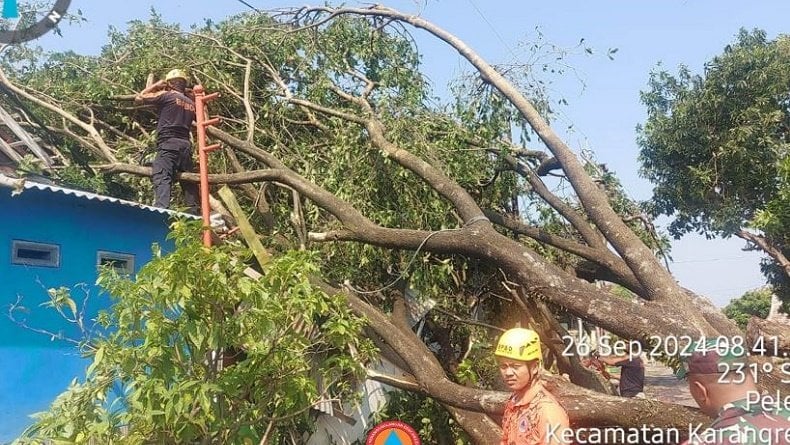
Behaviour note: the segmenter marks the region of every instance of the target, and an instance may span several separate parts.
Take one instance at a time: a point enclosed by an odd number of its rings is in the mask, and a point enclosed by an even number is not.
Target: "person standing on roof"
[[[519,328],[514,328],[503,333],[499,340],[494,354],[498,363],[501,376],[505,384],[513,393],[506,405],[502,422],[502,445],[554,445],[567,443],[562,437],[573,437],[569,427],[569,420],[566,412],[556,399],[544,386],[541,373],[542,367],[542,359],[539,336],[534,330]]]
[[[194,100],[186,94],[187,76],[185,72],[179,69],[174,69],[167,73],[165,80],[161,80],[149,86],[135,96],[135,105],[154,105],[158,112],[157,137],[157,154],[152,166],[152,180],[155,191],[155,207],[169,208],[173,181],[179,172],[189,172],[194,168],[190,138],[190,134],[196,111]],[[180,181],[188,211],[193,214],[199,214],[199,190],[197,184],[193,182]]]

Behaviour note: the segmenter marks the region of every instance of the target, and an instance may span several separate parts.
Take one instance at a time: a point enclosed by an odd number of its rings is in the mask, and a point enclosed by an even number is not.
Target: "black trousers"
[[[194,167],[190,141],[183,139],[166,139],[158,143],[157,154],[152,166],[152,179],[155,191],[155,207],[169,208],[173,181],[179,172],[191,172]],[[193,182],[179,181],[184,195],[184,200],[190,213],[198,215],[200,210],[199,199],[199,186]]]

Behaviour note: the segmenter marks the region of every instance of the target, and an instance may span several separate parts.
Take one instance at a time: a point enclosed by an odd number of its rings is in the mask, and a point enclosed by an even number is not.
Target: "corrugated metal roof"
[[[0,186],[2,186],[13,189],[12,196],[20,194],[25,190],[37,190],[74,196],[82,199],[119,204],[124,206],[137,208],[143,210],[172,216],[176,216],[199,219],[198,216],[176,211],[146,205],[134,202],[84,191],[78,190],[32,181],[28,179],[14,178],[0,174]]]

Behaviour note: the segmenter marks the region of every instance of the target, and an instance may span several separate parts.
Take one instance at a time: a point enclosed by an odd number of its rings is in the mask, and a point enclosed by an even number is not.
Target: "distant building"
[[[152,257],[151,245],[158,242],[164,251],[171,249],[173,244],[166,239],[170,219],[175,212],[100,195],[36,182],[24,181],[0,174],[0,207],[3,221],[0,225],[0,283],[0,307],[0,350],[3,366],[0,372],[0,443],[5,443],[15,438],[31,422],[28,416],[32,413],[46,410],[56,395],[61,393],[75,377],[84,377],[87,360],[80,357],[73,344],[21,327],[19,323],[66,337],[78,336],[80,330],[52,309],[41,306],[50,300],[47,289],[63,287],[71,288],[73,298],[81,309],[84,298],[88,296],[84,320],[87,328],[91,327],[97,311],[110,305],[110,298],[95,287],[98,265],[110,264],[124,272],[133,274]],[[14,304],[25,308],[12,312],[18,323],[14,323],[9,316],[9,310]],[[64,310],[65,316],[74,317],[70,310]]]

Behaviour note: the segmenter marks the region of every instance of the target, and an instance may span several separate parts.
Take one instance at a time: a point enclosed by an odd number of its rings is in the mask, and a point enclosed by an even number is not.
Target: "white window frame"
[[[12,264],[19,265],[58,268],[60,267],[60,245],[47,243],[43,243],[14,239],[12,242]],[[45,259],[29,258],[19,255],[19,250],[33,250],[43,252],[49,253],[49,259]]]
[[[115,267],[116,271],[120,274],[133,275],[135,270],[135,255],[126,253],[99,250],[97,251],[96,262],[97,268],[103,265],[104,261],[108,260],[119,261],[123,262],[124,266],[123,268]]]

